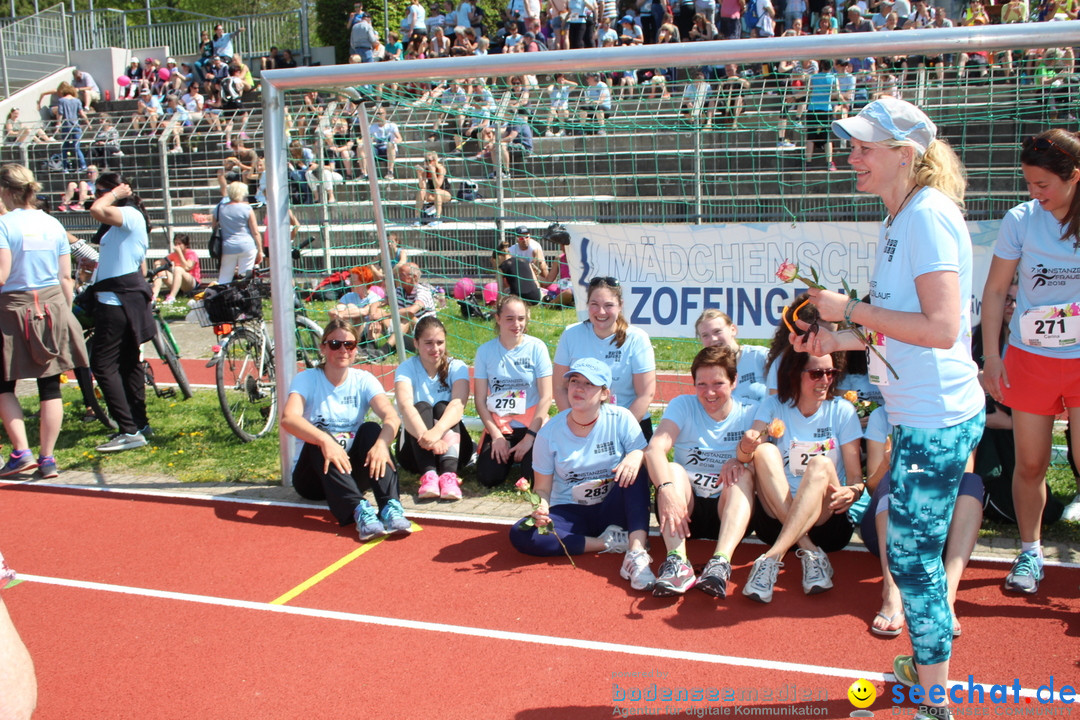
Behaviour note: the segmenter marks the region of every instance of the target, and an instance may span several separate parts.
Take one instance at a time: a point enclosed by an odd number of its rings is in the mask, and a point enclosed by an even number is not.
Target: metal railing
[[[3,78],[4,96],[8,96],[47,75],[69,65],[69,50],[65,13],[62,5],[56,5],[31,16],[10,23],[0,29],[0,74]]]

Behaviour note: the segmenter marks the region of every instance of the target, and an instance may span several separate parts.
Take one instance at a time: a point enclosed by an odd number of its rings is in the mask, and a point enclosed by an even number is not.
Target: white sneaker
[[[832,588],[833,584],[831,579],[833,575],[833,569],[825,553],[819,549],[815,551],[800,549],[796,551],[796,556],[800,558],[803,570],[802,585],[805,594],[815,594],[823,592]]]
[[[744,595],[758,602],[765,603],[770,603],[773,595],[773,589],[777,579],[779,569],[783,567],[783,563],[763,555],[756,559],[753,565],[747,582],[742,591]]]
[[[620,572],[622,578],[630,581],[631,587],[636,590],[647,590],[654,585],[656,578],[650,568],[651,558],[645,550],[637,550],[626,553]]]
[[[96,447],[97,451],[105,453],[110,452],[119,452],[144,446],[147,444],[146,438],[141,434],[137,432],[133,434],[116,433],[105,443]]]
[[[1061,517],[1061,519],[1074,522],[1080,521],[1080,494],[1077,494],[1071,502],[1065,507]]]
[[[600,553],[625,553],[628,549],[628,532],[616,525],[609,525],[598,537],[606,546]]]

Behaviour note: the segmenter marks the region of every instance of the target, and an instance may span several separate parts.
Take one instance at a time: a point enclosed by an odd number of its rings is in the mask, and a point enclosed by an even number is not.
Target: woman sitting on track
[[[853,404],[842,398],[834,397],[834,386],[842,369],[843,353],[818,358],[788,349],[778,360],[778,395],[768,397],[759,408],[752,428],[737,445],[737,459],[754,464],[757,501],[752,524],[759,538],[771,546],[754,564],[742,594],[762,603],[770,603],[783,556],[795,544],[803,566],[803,589],[808,595],[831,589],[833,571],[826,554],[844,548],[854,531],[846,511],[864,490],[860,459],[861,428]],[[783,425],[783,431],[773,423],[778,419]]]
[[[323,359],[319,367],[302,371],[293,380],[282,416],[281,426],[303,443],[293,469],[292,482],[298,494],[310,500],[326,500],[332,513],[342,526],[355,522],[360,539],[365,540],[390,533],[410,533],[412,524],[405,518],[399,499],[398,478],[391,456],[390,446],[399,429],[400,419],[381,385],[369,372],[352,366],[359,341],[359,331],[346,320],[330,320],[324,330],[320,350]],[[362,488],[371,486],[379,511],[369,505]],[[365,420],[369,407],[383,424]]]
[[[534,491],[540,498],[539,505],[530,516],[535,526],[526,525],[527,517],[510,529],[510,541],[520,552],[538,557],[563,554],[563,545],[570,554],[593,552],[626,552],[619,574],[637,590],[649,589],[655,581],[645,546],[649,522],[649,482],[641,467],[646,443],[636,419],[626,410],[610,403],[611,368],[594,358],[576,359],[567,372],[569,408],[556,415],[538,433],[533,453]],[[551,524],[558,538],[540,533],[538,528]]]
[[[657,597],[681,594],[695,585],[708,594],[720,598],[726,597],[732,553],[746,533],[753,507],[754,481],[752,472],[735,458],[736,446],[753,424],[755,405],[745,404],[734,397],[737,386],[736,354],[730,347],[714,346],[701,349],[690,367],[696,394],[675,397],[668,406],[645,454],[651,478],[656,487],[657,517],[668,554],[661,567],[653,592]],[[686,538],[717,539],[714,553],[697,580],[687,557]],[[674,447],[674,462],[668,462],[668,453]]]
[[[421,319],[416,325],[414,337],[418,355],[408,359],[399,366],[395,374],[395,396],[403,421],[403,429],[398,439],[397,458],[402,467],[420,475],[419,497],[452,500],[461,500],[460,479],[457,474],[460,461],[468,462],[473,452],[473,441],[461,421],[469,396],[469,369],[461,360],[450,358],[446,352],[446,328],[434,314]]]
[[[704,347],[723,346],[730,348],[737,358],[737,375],[730,378],[733,390],[733,397],[747,402],[758,403],[768,395],[765,385],[766,373],[765,369],[768,351],[765,347],[754,345],[741,345],[737,339],[738,328],[727,314],[717,309],[706,309],[695,323],[696,334]]]
[[[567,373],[573,362],[580,358],[596,358],[607,364],[611,371],[612,379],[608,393],[612,402],[631,411],[647,440],[652,437],[652,423],[649,408],[655,394],[656,383],[654,350],[649,336],[642,329],[630,327],[622,312],[623,306],[622,290],[617,279],[610,277],[596,277],[590,281],[587,292],[588,320],[568,327],[560,337],[554,357],[554,399],[560,411],[569,408]]]
[[[548,419],[548,410],[552,401],[552,368],[545,343],[525,333],[529,317],[529,308],[520,297],[509,295],[501,298],[496,307],[495,325],[498,336],[479,347],[474,360],[475,402],[477,412],[484,424],[485,432],[481,441],[477,464],[477,478],[483,486],[492,487],[502,484],[506,479],[514,463],[520,463],[522,474],[532,480],[532,451],[536,434]]]

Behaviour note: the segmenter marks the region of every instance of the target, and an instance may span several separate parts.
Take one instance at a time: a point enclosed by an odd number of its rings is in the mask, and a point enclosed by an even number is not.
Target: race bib
[[[355,433],[351,431],[341,432],[333,433],[333,436],[336,442],[348,452],[350,450],[355,438]]]
[[[1021,341],[1028,346],[1054,348],[1075,346],[1080,340],[1080,306],[1074,303],[1070,305],[1044,306],[1032,308],[1024,312],[1020,319]]]
[[[520,415],[524,414],[526,409],[526,392],[523,388],[519,390],[509,390],[497,393],[489,394],[486,401],[488,410],[494,414],[501,416]]]
[[[811,442],[793,441],[788,452],[789,469],[792,475],[799,477],[803,475],[811,458],[820,455],[826,455],[835,462],[834,452],[838,445],[833,437],[823,442]]]
[[[572,497],[577,504],[588,505],[600,504],[606,496],[614,483],[614,478],[590,480],[574,485],[571,490]]]
[[[721,493],[723,489],[721,482],[719,473],[687,472],[694,492],[698,497],[707,498],[715,497]]]
[[[869,345],[866,350],[868,368],[867,373],[869,382],[881,386],[889,386],[889,372],[883,358],[887,358],[887,340],[884,334],[872,331],[865,332]],[[877,350],[875,353],[871,347]]]

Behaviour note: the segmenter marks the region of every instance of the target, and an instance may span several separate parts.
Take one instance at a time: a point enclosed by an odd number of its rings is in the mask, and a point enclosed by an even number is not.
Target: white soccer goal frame
[[[524,74],[541,75],[565,73],[771,62],[777,60],[811,60],[825,57],[894,56],[1080,46],[1080,20],[957,28],[703,42],[465,57],[269,70],[261,75],[265,137],[267,227],[271,257],[285,262],[271,262],[271,287],[273,299],[293,297],[291,258],[284,97],[289,90],[332,90],[358,98],[357,86],[398,82],[448,80],[460,77],[505,77]],[[285,394],[296,373],[295,321],[292,304],[272,304],[279,416],[285,404]],[[368,174],[383,270],[390,289],[394,284],[376,173]],[[293,442],[279,424],[282,483],[288,485],[293,461]],[[360,112],[362,136],[369,159],[373,156],[366,109]],[[391,296],[389,302],[400,354],[405,352],[396,305]]]

